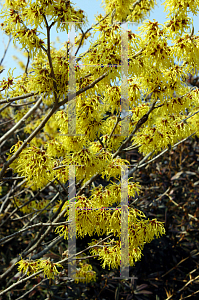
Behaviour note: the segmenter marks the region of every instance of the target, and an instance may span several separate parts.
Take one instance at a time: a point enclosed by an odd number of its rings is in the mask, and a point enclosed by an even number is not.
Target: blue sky
[[[85,11],[87,15],[89,27],[94,23],[94,15],[100,13],[103,15],[105,15],[103,8],[101,6],[101,0],[74,0],[73,2],[78,7]],[[3,62],[3,65],[5,69],[4,73],[1,75],[6,76],[7,72],[9,68],[14,69],[12,68],[16,67],[13,74],[14,76],[18,76],[24,72],[20,68],[17,63],[12,57],[14,55],[21,59],[26,65],[26,59],[13,47],[13,43],[12,41],[6,56]],[[148,18],[152,21],[154,19],[163,24],[166,20],[166,12],[164,12],[164,5],[160,5],[165,1],[157,1],[157,4],[152,12]],[[51,41],[55,41],[55,46],[57,49],[61,46],[56,42],[56,37],[59,37],[60,42],[64,42],[68,40],[68,34],[63,32],[57,33],[55,28],[53,28],[51,37]],[[5,34],[4,36],[1,30],[0,33],[1,44],[0,51],[0,60],[4,52],[5,45],[7,44],[8,38]],[[199,30],[199,20],[198,16],[192,16],[190,13],[190,17],[193,17],[194,31],[196,35]],[[79,50],[79,54],[87,50],[89,46],[89,41]],[[133,24],[128,27],[134,32],[138,27]],[[1,22],[4,20],[0,20],[0,24]],[[88,27],[85,27],[84,29],[84,30]]]

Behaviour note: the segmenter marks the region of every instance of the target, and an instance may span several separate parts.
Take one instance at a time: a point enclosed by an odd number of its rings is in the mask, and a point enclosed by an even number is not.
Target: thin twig
[[[22,299],[30,293],[36,288],[43,283],[49,279],[47,278],[44,279],[37,284],[33,286],[30,290],[26,292],[21,296],[16,299],[17,300],[21,300]]]
[[[149,114],[155,109],[155,107],[156,101],[154,101],[151,107],[148,112],[144,115],[142,117],[137,123],[133,131],[132,132],[125,140],[113,155],[113,158],[115,158],[125,146],[131,139],[133,136],[139,129],[148,119]]]
[[[30,260],[35,260],[40,258],[44,255],[54,246],[59,242],[63,240],[64,238],[64,236],[59,236],[54,240],[44,249],[38,253],[30,257]]]
[[[25,73],[27,76],[28,71],[28,67],[30,60],[30,55],[28,50],[27,49],[28,55],[28,57],[25,69]]]
[[[0,180],[5,181],[7,181],[20,180],[25,178],[25,176],[17,177],[19,176],[15,177],[5,177]]]
[[[97,140],[98,140],[102,147],[103,148],[105,148],[103,143],[100,138],[100,137],[97,136]]]
[[[42,270],[39,271],[23,279],[18,281],[10,286],[4,290],[0,292],[0,296],[1,296],[14,288],[18,285],[23,283],[30,279],[31,279],[36,276],[42,273],[44,271]]]
[[[41,95],[39,99],[38,99],[36,104],[21,118],[15,126],[14,126],[8,131],[0,138],[0,144],[5,140],[11,136],[16,130],[17,129],[21,127],[23,122],[28,118],[29,118],[29,116],[33,114],[34,111],[38,108],[42,101],[42,97]]]
[[[9,200],[9,197],[12,192],[13,192],[15,184],[16,184],[16,180],[15,180],[11,188],[8,193],[7,192],[6,198],[2,204],[0,210],[0,216],[1,214],[2,213],[5,206]]]
[[[182,122],[186,122],[186,120],[198,113],[199,113],[199,110],[194,113],[190,115],[186,118],[182,120]]]
[[[35,128],[35,129],[30,135],[23,143],[10,159],[5,163],[4,164],[2,170],[1,168],[0,176],[0,180],[3,177],[7,168],[18,156],[27,145],[36,135],[44,126],[57,109],[57,106],[54,106],[51,110],[41,122],[37,128]],[[37,104],[31,109],[32,110]],[[40,101],[37,102],[40,104]]]
[[[118,115],[117,118],[116,122],[107,140],[105,148],[106,147],[107,148],[109,142],[118,124],[120,120],[120,115]]]
[[[106,72],[98,78],[91,83],[85,87],[80,89],[80,90],[75,93],[71,95],[70,96],[70,100],[71,100],[82,93],[89,89],[93,88],[95,85],[96,84],[106,77],[107,76],[109,72],[108,71]],[[59,105],[59,107],[67,103],[68,103],[68,97],[66,97],[66,98],[58,103]]]
[[[6,54],[8,50],[9,45],[12,39],[11,35],[10,33],[9,38],[6,48],[5,48],[3,56],[0,62],[0,67],[2,65],[3,61],[5,58]]]
[[[82,44],[84,38],[87,33],[101,22],[110,15],[110,12],[98,22],[94,25],[92,26],[88,29],[87,30],[85,33],[83,31],[83,35],[82,35],[80,43],[76,52],[75,55],[76,56]]]
[[[156,156],[149,161],[144,164],[141,165],[137,168],[141,168],[156,160],[157,159],[169,150],[168,148],[164,150]],[[185,141],[196,133],[195,131],[194,133],[193,133],[184,139],[173,145],[172,148],[174,148],[180,144]]]
[[[52,226],[49,226],[45,232],[46,233],[42,234],[44,230],[44,229],[43,225],[37,237],[33,240],[32,241],[30,245],[28,246],[28,250],[24,250],[18,258],[16,258],[16,263],[20,261],[22,259],[20,258],[24,258],[28,255],[33,251],[38,248],[41,243],[51,230]],[[0,275],[0,279],[4,279],[6,276],[16,268],[16,265],[14,264],[10,266],[4,273]],[[55,223],[65,214],[68,209],[68,207],[66,207],[63,211],[59,213],[59,215],[55,218],[54,223]],[[63,203],[61,204],[64,204],[64,200]],[[57,211],[55,214],[58,213]]]
[[[53,80],[53,85],[54,89],[53,92],[55,99],[55,103],[57,104],[59,99],[58,97],[58,93],[56,80],[53,67],[52,62],[52,60],[50,52],[50,30],[51,28],[49,26],[45,15],[43,13],[43,17],[46,25],[47,33],[47,54],[50,67],[51,72],[51,76]]]
[[[106,240],[113,236],[113,234],[110,234],[109,236],[99,241],[99,242],[92,246],[90,246],[83,250],[75,254],[71,255],[71,256],[64,259],[58,262],[59,263],[61,264],[64,263],[70,259],[71,259],[75,256],[77,256],[87,251],[87,250],[91,250],[89,249],[93,248],[102,243]]]
[[[20,107],[32,104],[38,101],[37,99],[35,100],[33,100],[33,101],[21,104],[12,104],[11,102],[10,106],[15,107]]]
[[[37,227],[46,226],[56,226],[65,225],[71,222],[69,221],[64,221],[66,222],[52,223],[45,223],[39,222],[41,223],[34,224],[30,226],[26,227],[25,228],[14,233],[1,239],[0,240],[0,244],[4,243],[6,240],[16,236],[28,230],[30,230]]]
[[[10,106],[10,103],[7,103],[7,104],[3,106],[0,110],[0,113],[8,107]]]
[[[5,100],[0,100],[0,104],[11,102],[18,101],[16,100],[24,99],[34,96],[38,94],[38,92],[30,92],[32,93],[23,94],[25,95],[17,96],[12,98],[8,98]]]

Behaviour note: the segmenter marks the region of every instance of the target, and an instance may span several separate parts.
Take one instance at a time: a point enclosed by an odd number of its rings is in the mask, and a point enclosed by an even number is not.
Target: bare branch
[[[70,96],[71,101],[74,97],[75,97],[79,95],[89,89],[93,88],[95,85],[97,83],[107,76],[108,75],[108,71],[106,72],[98,78],[95,80],[90,84],[83,88],[82,88],[78,91]],[[57,104],[59,104],[59,107],[67,103],[68,101],[68,97],[66,98]]]
[[[112,130],[112,131],[109,136],[106,143],[106,149],[107,147],[109,142],[118,124],[120,120],[120,115],[118,115],[117,118],[116,122]]]
[[[0,104],[11,102],[13,102],[21,99],[25,99],[33,96],[38,94],[38,92],[34,93],[36,92],[31,92],[33,93],[30,93],[23,95],[12,98],[8,98],[5,100],[0,100]]]
[[[199,110],[190,115],[186,118],[181,121],[185,123],[186,123],[186,120],[198,113],[199,113]]]
[[[100,240],[99,242],[92,246],[90,246],[83,250],[73,255],[71,255],[71,256],[64,259],[58,262],[58,263],[63,264],[61,263],[67,262],[67,261],[75,256],[77,256],[85,252],[86,251],[91,249],[92,248],[93,248],[102,243],[114,235],[112,234],[109,235],[109,236],[105,238]],[[75,257],[74,259],[76,259]]]
[[[10,106],[10,103],[7,103],[7,104],[3,106],[0,110],[0,113],[8,107]]]
[[[32,225],[20,230],[20,231],[14,233],[1,239],[0,240],[0,244],[4,243],[6,240],[16,236],[30,229],[37,228],[35,227],[48,226],[56,226],[65,225],[71,222],[69,221],[64,221],[66,222],[54,223],[42,223],[42,222],[35,224]]]
[[[76,56],[82,44],[84,38],[87,33],[101,22],[111,14],[109,13],[98,22],[94,25],[92,26],[88,29],[87,30],[84,34],[84,31],[83,34],[81,38],[80,43],[76,52],[75,55]]]
[[[6,54],[8,50],[8,48],[12,39],[11,35],[10,34],[9,38],[6,48],[5,48],[3,56],[0,62],[0,67],[2,65],[3,61],[5,58]]]
[[[44,254],[45,254],[54,246],[59,242],[63,240],[64,238],[64,236],[59,236],[54,240],[44,249],[38,253],[30,257],[32,258],[29,259],[34,260],[41,258]]]
[[[14,288],[18,285],[23,283],[30,279],[31,279],[36,276],[42,273],[44,271],[42,270],[39,271],[23,279],[18,281],[10,286],[4,290],[0,292],[0,296],[1,296]]]
[[[12,104],[11,102],[10,106],[15,107],[20,107],[29,105],[34,103],[38,101],[39,100],[33,100],[33,101],[21,104]]]
[[[15,184],[16,184],[16,182],[15,180],[9,192],[7,193],[6,198],[3,202],[0,209],[0,215],[2,213],[5,206],[9,200],[9,197],[12,192],[13,192]]]
[[[51,71],[51,76],[53,80],[54,91],[53,91],[55,99],[55,103],[57,104],[59,99],[58,94],[57,85],[55,76],[53,67],[52,62],[52,60],[50,52],[50,29],[51,29],[48,25],[48,23],[45,15],[43,14],[44,19],[46,24],[47,34],[47,54],[50,67]]]
[[[125,146],[131,139],[133,136],[139,129],[148,119],[149,114],[155,109],[155,106],[156,100],[152,105],[148,112],[138,121],[134,129],[127,139],[123,142],[116,152],[113,154],[113,158],[115,158]]]
[[[30,61],[30,57],[29,52],[27,49],[28,55],[28,57],[25,69],[26,76],[28,72],[28,66]]]
[[[43,283],[49,279],[47,278],[44,279],[37,284],[35,285],[28,291],[18,298],[15,300],[20,300],[24,298],[26,296],[36,288]]]
[[[2,169],[0,173],[0,177],[1,179],[4,175],[7,168],[18,156],[21,152],[26,146],[36,135],[44,126],[46,123],[54,113],[57,109],[57,106],[54,106],[51,110],[41,122],[40,124],[31,134],[23,143],[11,158],[5,163],[4,164]],[[39,99],[38,103],[40,101]],[[35,107],[34,105],[33,109]]]
[[[32,115],[34,111],[38,108],[42,101],[42,97],[41,95],[39,99],[38,99],[36,104],[21,118],[21,120],[0,138],[0,144],[5,140],[9,138],[16,130],[16,129],[21,127],[23,122],[30,116]]]
[[[143,160],[137,164],[134,168],[130,170],[128,174],[129,176],[133,174],[134,173],[136,169],[140,169],[140,168],[144,167],[150,163],[154,161],[167,152],[169,150],[168,148],[164,150],[156,156],[147,162],[143,164],[141,163],[145,162]],[[181,143],[185,141],[196,133],[195,131],[194,133],[190,135],[186,138],[184,139],[172,146],[172,148],[174,148]],[[151,156],[154,151],[152,152],[151,152],[146,156],[147,160],[149,156]]]

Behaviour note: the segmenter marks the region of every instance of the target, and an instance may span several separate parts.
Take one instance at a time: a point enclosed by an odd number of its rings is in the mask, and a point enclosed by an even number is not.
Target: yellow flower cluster
[[[84,282],[87,283],[92,281],[96,281],[96,272],[92,270],[92,266],[89,264],[87,264],[79,263],[79,268],[77,268],[76,276],[75,281],[76,283],[80,282]],[[79,277],[80,279],[77,278]]]
[[[125,260],[124,259],[124,264],[125,262],[127,267],[128,265],[133,266],[135,262],[141,259],[142,253],[143,248],[145,244],[151,242],[154,238],[154,234],[157,238],[166,233],[162,223],[155,220],[146,220],[142,221],[135,223],[129,223],[129,261],[127,256]],[[93,255],[99,255],[99,260],[103,261],[102,267],[105,268],[106,266],[110,269],[111,268],[117,268],[120,266],[121,258],[121,241],[112,241],[111,244],[113,245],[108,245],[111,243],[104,243],[104,247],[95,247],[90,249],[90,253]],[[91,246],[95,245],[96,241],[95,240],[88,244]],[[115,217],[118,218],[118,211],[115,212]],[[120,227],[118,227],[118,231],[120,231]],[[116,223],[112,225],[116,226]]]
[[[19,264],[18,269],[19,272],[27,273],[27,275],[31,275],[41,270],[43,270],[44,278],[45,276],[49,279],[54,279],[55,275],[59,274],[57,267],[61,267],[63,268],[61,264],[57,263],[53,263],[49,260],[51,259],[45,260],[30,261],[21,259],[17,264]]]
[[[81,22],[86,23],[87,19],[81,9],[74,9],[70,2],[66,6],[64,0],[57,1],[49,0],[50,1],[43,0],[29,1],[23,0],[21,1],[16,0],[12,1],[5,1],[1,15],[3,15],[5,19],[1,25],[3,29],[6,34],[12,34],[15,42],[18,40],[22,47],[28,49],[31,58],[33,58],[36,54],[38,50],[41,55],[41,50],[45,45],[45,41],[37,37],[38,33],[44,34],[38,31],[38,27],[43,28],[46,26],[46,16],[50,16],[50,20],[52,23],[57,25],[57,30],[64,31],[69,31],[69,24],[66,22]],[[33,29],[28,28],[28,26],[34,26]],[[81,26],[79,24],[77,27]]]
[[[129,0],[124,1],[122,0],[102,0],[103,5],[104,9],[105,7],[106,13],[112,12],[115,7],[116,11],[114,20],[119,22],[123,21],[126,21],[141,22],[151,9],[153,9],[155,4],[157,4],[156,0],[135,1]],[[136,6],[135,3],[138,2]]]
[[[32,185],[32,190],[37,189],[42,187],[46,185],[49,181],[53,179],[53,177],[55,174],[52,169],[53,169],[54,165],[53,159],[49,157],[44,150],[41,150],[34,146],[30,146],[30,147],[23,150],[19,158],[18,158],[12,163],[11,167],[21,176],[25,176],[27,179],[29,184]],[[10,153],[15,153],[18,148],[22,143],[20,140],[19,142],[10,149]]]
[[[118,158],[112,159],[111,164],[107,166],[106,170],[102,172],[102,177],[103,179],[106,175],[107,180],[109,180],[111,176],[112,177],[113,177],[117,179],[121,176],[121,166],[126,166],[124,165],[129,164],[129,161],[124,159],[121,159],[120,157],[116,157]]]

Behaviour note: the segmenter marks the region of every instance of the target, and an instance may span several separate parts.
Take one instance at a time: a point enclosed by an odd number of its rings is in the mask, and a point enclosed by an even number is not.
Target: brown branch
[[[10,103],[7,103],[7,104],[3,106],[0,110],[0,113],[8,107],[10,106]]]
[[[76,62],[80,61],[84,55],[85,55],[89,52],[93,50],[93,49],[99,45],[99,43],[95,44],[94,46],[83,53],[76,59]]]
[[[4,52],[3,56],[0,62],[0,66],[1,66],[5,57],[8,50],[9,45],[12,39],[11,35],[9,35],[9,40],[5,49]]]
[[[83,253],[88,250],[90,250],[90,249],[95,247],[102,243],[106,240],[113,236],[113,234],[110,234],[109,236],[101,240],[97,243],[94,245],[90,246],[83,250],[75,254],[71,255],[71,256],[64,259],[58,262],[59,263],[61,264],[64,263],[75,256],[77,256]]]
[[[104,145],[100,138],[100,137],[97,136],[97,140],[98,140],[102,147],[103,149],[104,147]]]
[[[49,207],[47,206],[49,206],[55,201],[59,194],[58,192],[49,203],[42,209],[38,210],[35,212],[34,211],[34,215],[32,219],[30,219],[28,223],[24,226],[25,228],[30,224],[44,211]],[[51,222],[53,221],[53,217],[51,220],[48,221]],[[37,214],[35,213],[38,212]]]
[[[25,176],[21,176],[23,177],[5,177],[1,179],[3,181],[7,181],[20,180],[25,178]]]
[[[27,76],[28,70],[28,66],[30,61],[30,57],[29,52],[27,49],[28,55],[28,57],[25,69],[25,73]]]
[[[18,285],[40,274],[44,271],[42,270],[38,271],[38,272],[31,275],[21,280],[20,280],[12,285],[6,289],[0,292],[0,296],[6,293],[10,290],[17,286]],[[70,257],[68,257],[58,262],[59,264],[60,262],[60,264],[65,262],[72,258],[74,256],[75,256],[79,255],[88,250],[95,247],[101,243],[102,243],[106,240],[113,236],[113,234],[110,235],[102,240],[101,240],[96,244],[92,246],[90,246],[83,250]]]
[[[16,184],[16,179],[13,184],[12,185],[12,186],[6,196],[6,197],[4,201],[1,202],[3,202],[0,209],[0,216],[1,214],[2,213],[4,208],[7,203],[8,201],[9,203],[9,197],[12,192],[13,192],[15,184]]]
[[[77,193],[77,196],[81,195],[83,192],[83,190],[95,180],[99,177],[100,173],[97,173],[94,175],[81,187]]]
[[[11,158],[5,163],[4,164],[2,169],[0,173],[0,179],[4,176],[5,172],[8,167],[19,155],[22,151],[27,145],[36,135],[44,126],[46,123],[54,113],[57,109],[57,106],[54,106],[51,110],[41,122],[40,124],[30,135],[23,143]],[[40,103],[40,100],[37,102]],[[34,105],[33,109],[35,107]]]
[[[174,269],[179,266],[179,265],[185,261],[190,258],[190,256],[193,256],[192,252],[193,254],[195,250],[191,250],[193,251],[189,254],[191,255],[187,257],[183,259],[179,262],[175,265],[177,266],[175,266],[165,273],[166,274],[161,275],[161,279],[162,278],[172,271]],[[199,252],[196,254],[194,255],[198,255],[199,253]]]
[[[11,194],[15,192],[18,188],[26,182],[26,180],[23,181],[19,184],[12,190]],[[4,223],[9,219],[10,215],[9,215],[7,219],[0,224],[0,227],[4,225],[2,224],[6,224]],[[7,195],[5,196],[0,200],[3,201],[4,201],[5,198],[6,200]],[[8,197],[9,198],[12,196]]]
[[[164,150],[156,156],[149,161],[144,164],[143,164],[137,167],[140,168],[145,167],[145,166],[154,161],[165,153],[170,149],[168,148]],[[184,139],[173,145],[172,148],[174,148],[181,143],[185,141],[196,133],[195,131],[194,133],[193,133]]]
[[[127,139],[123,142],[116,152],[113,154],[113,158],[114,158],[122,151],[125,146],[131,139],[133,136],[139,129],[148,119],[149,114],[155,109],[155,106],[156,100],[152,105],[148,112],[138,121],[134,129]]]
[[[38,248],[38,247],[50,231],[52,227],[50,225],[44,234],[42,236],[42,234],[44,231],[44,226],[43,226],[37,236],[34,240],[33,239],[31,243],[27,248],[29,249],[22,252],[20,257],[16,258],[16,263],[21,260],[22,257],[23,259],[29,254],[33,251]],[[16,265],[14,264],[10,266],[4,273],[0,275],[0,279],[4,279],[9,273],[13,271],[14,268],[16,268]],[[55,223],[65,214],[68,208],[67,206],[55,219],[54,222]],[[64,200],[62,204],[61,206],[60,204],[59,210],[64,204]],[[58,213],[59,209],[55,214],[55,215]],[[67,200],[67,196],[65,199]]]
[[[84,34],[84,31],[83,34],[81,38],[80,43],[76,52],[75,55],[76,56],[82,44],[84,38],[87,33],[101,22],[108,16],[111,14],[109,13],[98,22],[94,25],[92,26],[88,29],[87,30]]]
[[[70,100],[71,100],[82,93],[89,89],[94,87],[96,83],[97,83],[107,76],[108,75],[108,71],[106,72],[98,78],[92,82],[92,83],[85,87],[80,89],[80,90],[70,96]],[[66,98],[57,104],[59,104],[59,107],[67,103],[68,103],[68,97]]]
[[[40,258],[44,255],[54,246],[59,242],[63,240],[64,238],[64,236],[57,236],[59,237],[55,237],[57,238],[51,242],[47,247],[38,253],[30,257],[30,260],[35,260]]]
[[[16,130],[16,129],[21,127],[23,122],[31,115],[32,115],[34,111],[38,108],[42,101],[42,95],[37,101],[37,103],[22,117],[17,124],[16,124],[0,138],[0,144],[5,140],[9,138]]]
[[[107,149],[108,145],[108,144],[117,126],[120,120],[120,116],[118,114],[116,122],[112,130],[112,131],[109,136],[107,140],[105,148],[106,147]]]
[[[65,225],[71,222],[69,221],[64,221],[66,222],[53,223],[49,222],[51,223],[42,223],[42,222],[35,224],[32,225],[24,228],[19,231],[12,234],[1,239],[0,240],[0,244],[3,244],[6,240],[14,237],[30,229],[37,228],[35,227],[48,226],[56,226]]]
[[[48,183],[47,186],[44,187],[44,188],[37,192],[37,194],[31,199],[25,203],[18,207],[13,210],[10,214],[5,221],[3,221],[1,225],[0,226],[0,227],[4,225],[9,219],[12,216],[20,209],[22,208],[31,202],[36,198],[38,197],[40,193],[48,187],[51,183]],[[14,193],[16,189],[17,189],[27,181],[28,180],[25,180],[19,184],[19,185],[15,188]],[[54,198],[50,201],[49,205],[50,203],[51,205],[51,203]],[[36,212],[34,212],[32,213],[28,215],[30,215],[34,213]],[[46,205],[45,209],[47,207]],[[14,221],[13,219],[12,221]],[[31,220],[30,221],[31,223]]]
[[[10,286],[4,290],[0,292],[0,296],[1,296],[14,288],[18,285],[23,283],[30,279],[31,279],[36,276],[42,273],[44,271],[42,270],[39,271],[23,279],[18,281]],[[14,264],[13,264],[14,266],[16,265]]]
[[[24,293],[23,295],[16,299],[16,300],[20,300],[24,298],[26,296],[41,284],[48,280],[48,278],[46,278],[44,279],[37,284],[33,286],[30,290]]]
[[[113,154],[113,158],[116,157],[129,141],[137,130],[146,122],[150,113],[155,107],[156,100],[152,105],[152,106],[149,110],[137,123],[135,127],[135,128],[131,134],[122,144],[117,151]],[[100,173],[97,173],[91,177],[79,190],[77,194],[77,196],[82,194],[84,189],[88,186],[95,180],[99,177]]]
[[[13,102],[21,99],[25,99],[33,96],[38,94],[38,92],[33,92],[23,95],[12,98],[8,98],[5,100],[0,100],[0,104],[11,102]]]
[[[51,76],[53,80],[53,84],[54,88],[53,92],[55,99],[55,104],[57,104],[59,99],[58,94],[57,85],[55,76],[53,67],[52,62],[52,60],[50,52],[50,30],[51,28],[49,26],[45,15],[43,15],[45,23],[46,23],[47,35],[47,54],[50,67],[51,71]]]
[[[32,104],[38,101],[39,100],[33,100],[33,101],[21,104],[12,104],[11,102],[10,106],[15,107],[20,107]]]

